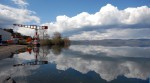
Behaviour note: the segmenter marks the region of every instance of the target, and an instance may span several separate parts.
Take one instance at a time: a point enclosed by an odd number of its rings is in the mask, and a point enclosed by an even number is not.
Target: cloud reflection
[[[65,70],[73,69],[83,74],[87,74],[88,72],[93,71],[97,73],[100,77],[108,82],[109,82],[116,79],[120,76],[124,76],[127,78],[135,78],[144,80],[148,79],[148,78],[150,74],[150,60],[149,53],[150,47],[129,47],[125,46],[121,47],[109,47],[85,45],[73,45],[68,49],[61,49],[61,54],[60,52],[59,56],[54,54],[50,48],[46,47],[41,47],[39,50],[39,56],[36,58],[39,60],[45,60],[49,62],[49,63],[56,64],[56,69],[66,71],[66,73],[69,73]],[[13,59],[9,59],[1,60],[0,67],[0,77],[12,76],[11,77],[15,80],[20,83],[25,83],[30,80],[30,76],[36,77],[36,74],[48,75],[47,72],[54,72],[50,70],[46,70],[46,71],[39,65],[30,66],[28,65],[24,66],[12,67],[13,63],[14,64],[22,63],[22,61],[31,61],[35,59],[32,57],[35,57],[33,51],[31,55],[29,55],[25,52],[14,56]],[[49,79],[48,77],[42,78],[39,76],[42,80],[45,79]],[[50,67],[50,65],[45,65],[46,68]],[[44,71],[39,72],[42,68]],[[34,79],[35,82],[38,79]],[[42,53],[46,53],[46,55],[44,54]]]
[[[72,45],[69,50],[64,50],[60,56],[56,56],[52,54],[50,54],[48,55],[49,59],[48,58],[49,62],[54,63],[57,65],[57,69],[62,70],[66,70],[70,68],[72,68],[84,74],[85,74],[91,71],[94,71],[99,74],[101,78],[105,79],[107,81],[111,81],[122,75],[128,78],[136,78],[140,79],[145,80],[149,77],[150,73],[150,64],[149,57],[150,51],[149,53],[150,48],[148,47],[111,47],[93,46],[76,45]]]

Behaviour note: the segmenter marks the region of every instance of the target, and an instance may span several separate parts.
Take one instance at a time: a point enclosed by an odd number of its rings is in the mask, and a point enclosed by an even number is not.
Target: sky
[[[92,40],[113,39],[142,39],[140,38],[149,39],[150,37],[150,0],[0,0],[0,28],[13,28],[12,24],[16,23],[21,24],[31,25],[35,24],[40,26],[45,25],[49,27],[47,31],[48,35],[53,36],[51,35],[55,32],[60,32],[63,36],[68,37],[72,40]],[[33,36],[34,34],[34,30],[28,29],[27,28],[15,27],[15,30],[25,35]]]

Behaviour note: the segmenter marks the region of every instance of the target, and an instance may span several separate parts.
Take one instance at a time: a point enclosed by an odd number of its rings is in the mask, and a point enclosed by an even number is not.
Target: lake
[[[28,48],[27,47],[26,52],[22,52],[18,51],[14,54],[12,58],[8,58],[1,60],[0,61],[0,82],[5,82],[9,80],[7,79],[10,79],[17,83],[150,83],[149,81],[150,77],[150,47],[145,47],[117,46],[111,46],[89,45],[71,45],[70,47],[66,47],[64,48],[57,46],[50,47],[46,46],[40,47]]]

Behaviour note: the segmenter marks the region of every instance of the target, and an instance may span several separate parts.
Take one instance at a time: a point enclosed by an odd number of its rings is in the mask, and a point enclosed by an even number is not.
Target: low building
[[[2,29],[0,29],[0,44],[2,41],[6,41],[11,39],[11,33],[6,31]]]

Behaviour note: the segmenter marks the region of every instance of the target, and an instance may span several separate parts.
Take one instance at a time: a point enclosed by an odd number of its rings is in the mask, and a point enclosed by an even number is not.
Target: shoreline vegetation
[[[40,40],[40,45],[44,46],[45,45],[50,45],[51,46],[56,45],[65,46],[69,46],[70,44],[70,40],[68,38],[65,38],[61,39],[48,39]]]
[[[51,39],[40,39],[40,45],[51,45],[49,46],[56,45],[65,46],[69,46],[70,45],[70,41],[69,38],[63,38],[59,32],[55,32],[52,37]]]

